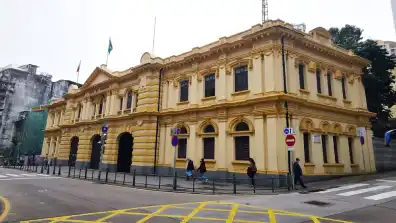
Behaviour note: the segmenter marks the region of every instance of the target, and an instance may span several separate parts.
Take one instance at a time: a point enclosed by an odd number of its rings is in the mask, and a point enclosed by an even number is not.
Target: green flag
[[[109,55],[110,53],[113,49],[112,43],[110,38],[109,40],[108,53]]]

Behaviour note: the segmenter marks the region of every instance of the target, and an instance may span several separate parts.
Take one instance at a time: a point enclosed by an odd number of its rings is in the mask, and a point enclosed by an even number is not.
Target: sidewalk
[[[142,188],[152,190],[170,191],[174,192],[189,193],[222,194],[256,194],[261,195],[283,193],[287,193],[288,189],[286,185],[279,186],[276,181],[278,179],[263,179],[257,178],[255,187],[249,185],[251,180],[248,178],[240,178],[233,180],[232,178],[226,179],[208,179],[207,183],[196,178],[187,181],[185,177],[176,177],[176,188],[174,188],[174,178],[171,176],[163,176],[147,175],[128,173],[101,172],[99,181],[99,171],[90,169],[80,169],[70,168],[70,174],[69,171],[69,167],[62,167],[59,173],[59,167],[55,167],[55,174],[63,177],[75,179],[87,180],[95,182],[130,187]],[[54,174],[54,167],[52,166],[48,169],[43,169],[43,174]],[[39,166],[37,170],[35,168],[31,171],[41,173],[41,166]]]

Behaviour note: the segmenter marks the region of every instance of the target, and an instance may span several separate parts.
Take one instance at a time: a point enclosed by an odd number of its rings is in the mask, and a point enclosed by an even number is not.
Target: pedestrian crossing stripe
[[[339,191],[353,189],[357,188],[358,187],[367,186],[370,184],[353,184],[351,185],[350,185],[334,188],[323,191],[317,192],[318,193],[324,194],[325,193],[337,192]]]
[[[18,175],[14,174],[5,174],[5,175],[13,177],[18,177]]]
[[[393,186],[377,186],[373,187],[357,190],[346,192],[338,194],[336,195],[343,196],[350,196],[364,193],[380,190],[391,188]]]

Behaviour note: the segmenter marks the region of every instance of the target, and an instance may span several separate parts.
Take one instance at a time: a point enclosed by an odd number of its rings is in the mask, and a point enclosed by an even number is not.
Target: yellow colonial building
[[[300,158],[302,167],[306,175],[335,175],[375,171],[375,167],[369,118],[375,114],[367,111],[366,98],[361,76],[368,61],[332,44],[330,34],[323,28],[317,28],[307,33],[295,29],[290,24],[277,20],[256,25],[247,30],[228,37],[223,37],[214,42],[179,55],[163,59],[146,53],[142,55],[140,64],[127,70],[112,72],[102,65],[94,70],[82,87],[70,90],[65,97],[48,105],[49,112],[42,155],[57,158],[59,164],[93,168],[108,168],[113,171],[144,170],[168,171],[173,165],[173,155],[177,152],[177,166],[184,169],[187,158],[191,158],[197,166],[201,157],[206,159],[208,170],[218,173],[245,173],[248,165],[247,158],[252,157],[256,162],[259,173],[278,174],[288,173],[288,150],[282,128],[286,126],[284,101],[288,102],[290,126],[295,129],[296,144],[291,156]],[[103,164],[99,164],[101,126],[108,124],[108,132],[103,159]],[[181,128],[178,149],[174,149],[171,144],[171,130],[174,126]],[[287,94],[284,94],[281,41],[283,35],[284,41]],[[358,127],[366,129],[365,143],[361,145],[357,132]]]

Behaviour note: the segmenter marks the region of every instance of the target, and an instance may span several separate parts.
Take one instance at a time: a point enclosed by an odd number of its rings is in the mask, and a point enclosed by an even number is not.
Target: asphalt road
[[[349,222],[370,223],[396,223],[396,174],[384,176],[372,177],[367,181],[360,182],[344,180],[339,180],[339,187],[318,193],[302,194],[295,192],[289,194],[250,196],[214,195],[199,195],[153,191],[120,187],[95,183],[76,179],[61,178],[16,170],[0,168],[0,194],[4,199],[0,205],[5,214],[0,216],[0,222],[81,222],[143,222],[155,223],[200,222],[249,222],[253,223],[266,222],[276,223],[321,222],[334,222],[345,223]],[[322,205],[308,204],[309,200]]]

